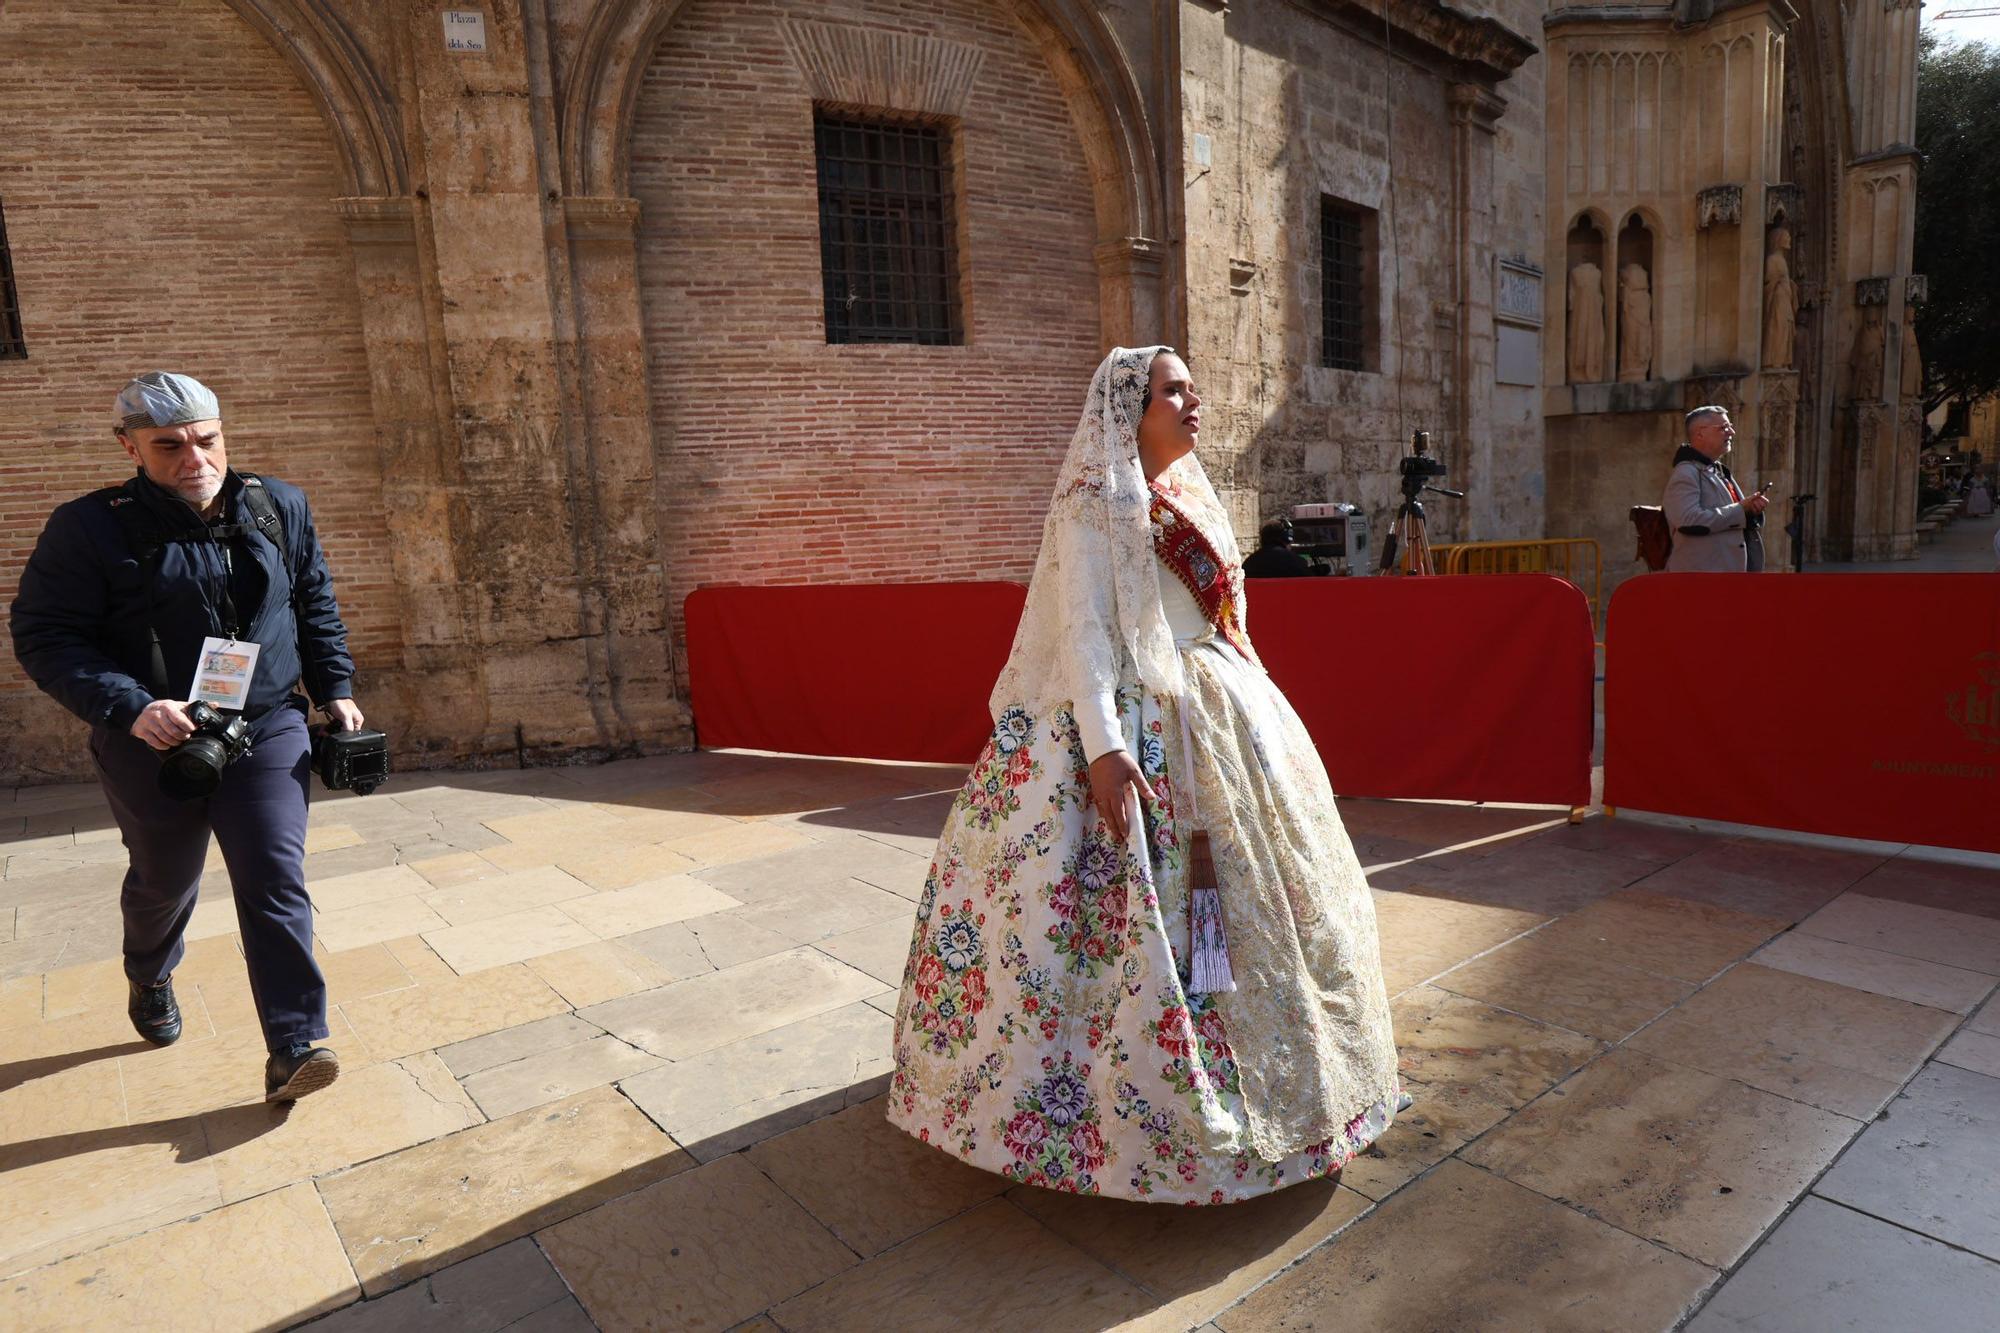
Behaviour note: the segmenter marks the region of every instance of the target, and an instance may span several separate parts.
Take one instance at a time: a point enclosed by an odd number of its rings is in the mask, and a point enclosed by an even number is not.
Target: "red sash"
[[[1209,623],[1247,659],[1256,661],[1243,628],[1235,585],[1215,548],[1193,520],[1174,503],[1166,490],[1153,482],[1150,515],[1156,530],[1154,545],[1157,556],[1190,591]]]

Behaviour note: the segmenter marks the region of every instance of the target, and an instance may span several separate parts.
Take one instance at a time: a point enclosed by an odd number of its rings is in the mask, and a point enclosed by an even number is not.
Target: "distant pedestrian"
[[[1992,515],[1995,510],[1993,491],[1993,481],[1984,474],[1975,474],[1971,480],[1966,490],[1966,514],[1970,517],[1980,517]]]

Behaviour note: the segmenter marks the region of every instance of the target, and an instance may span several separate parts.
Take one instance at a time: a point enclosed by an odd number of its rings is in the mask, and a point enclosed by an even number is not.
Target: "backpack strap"
[[[141,570],[143,586],[148,589],[148,611],[146,627],[150,640],[151,680],[147,683],[156,697],[169,697],[170,689],[161,640],[151,613],[150,591],[157,576],[161,554],[169,536],[156,514],[125,486],[103,488],[94,494],[112,511]]]
[[[274,544],[280,552],[289,582],[293,572],[289,547],[282,518],[263,481],[254,474],[238,472],[244,483],[240,498],[259,532]]]

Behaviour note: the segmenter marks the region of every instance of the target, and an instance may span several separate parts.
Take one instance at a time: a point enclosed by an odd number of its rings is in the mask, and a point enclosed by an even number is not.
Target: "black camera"
[[[312,766],[326,789],[332,791],[351,790],[364,797],[386,781],[389,771],[388,741],[385,733],[368,730],[333,731],[323,725],[311,728],[312,744]]]
[[[206,798],[220,785],[223,769],[250,750],[250,724],[241,714],[226,715],[204,701],[194,701],[188,705],[187,714],[195,729],[192,735],[164,755],[158,781],[163,792],[173,799],[185,801]]]
[[[1429,486],[1431,480],[1445,478],[1448,470],[1445,463],[1429,456],[1430,440],[1428,431],[1420,430],[1413,433],[1411,455],[1400,460],[1401,487],[1406,499],[1414,500],[1426,488],[1440,490]],[[1448,491],[1439,491],[1445,494],[1455,494]]]

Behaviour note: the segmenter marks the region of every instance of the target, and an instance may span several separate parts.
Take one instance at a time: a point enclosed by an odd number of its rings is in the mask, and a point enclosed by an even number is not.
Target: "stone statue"
[[[1790,369],[1794,366],[1794,345],[1797,317],[1797,287],[1790,273],[1787,255],[1793,245],[1790,230],[1782,225],[1773,229],[1770,235],[1764,278],[1764,317],[1762,343],[1762,365],[1767,368]]]
[[[1920,401],[1922,394],[1922,366],[1915,326],[1917,307],[1906,303],[1902,334],[1901,373],[1900,389],[1902,398],[1907,402]]]
[[[1849,398],[1858,401],[1878,401],[1882,398],[1884,345],[1883,306],[1871,305],[1860,308],[1860,318],[1848,358]]]
[[[1653,355],[1653,326],[1652,303],[1647,270],[1639,263],[1628,263],[1620,269],[1618,379],[1622,382],[1637,382],[1649,379]]]
[[[1597,265],[1587,262],[1572,267],[1568,277],[1567,378],[1570,383],[1596,383],[1605,379],[1605,330],[1602,273]]]

